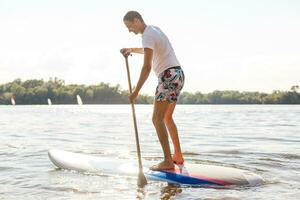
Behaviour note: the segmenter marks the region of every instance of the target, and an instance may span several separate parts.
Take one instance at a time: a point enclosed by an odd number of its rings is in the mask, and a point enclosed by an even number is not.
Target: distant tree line
[[[89,85],[91,86],[73,84],[69,85],[65,84],[64,80],[56,78],[51,78],[47,81],[42,80],[30,80],[22,81],[21,79],[17,79],[12,82],[0,85],[0,104],[4,105],[11,104],[11,98],[15,98],[16,104],[26,105],[35,104],[48,104],[47,100],[50,98],[53,104],[76,104],[77,102],[76,96],[79,94],[84,104],[124,104],[128,103],[128,90],[122,90],[119,85],[113,86],[106,83],[101,83],[97,85]],[[252,92],[226,91],[219,91],[217,90],[207,94],[204,94],[200,92],[191,93],[187,92],[182,93],[178,102],[180,104],[300,104],[300,99],[299,86],[292,86],[289,91],[283,91],[275,90],[270,94],[266,93]],[[140,104],[146,104],[153,103],[153,96],[143,95],[139,95],[136,102]]]
[[[178,103],[187,104],[300,104],[300,99],[299,86],[292,86],[290,91],[283,91],[275,90],[271,93],[249,92],[242,92],[230,90],[222,91],[217,90],[207,94],[203,94],[199,92],[193,93],[183,92],[180,99]]]
[[[97,85],[89,85],[91,86],[73,84],[69,85],[65,85],[65,81],[57,78],[51,78],[46,82],[43,80],[31,80],[21,81],[21,79],[17,79],[12,82],[0,85],[0,104],[11,104],[11,98],[15,99],[16,104],[28,105],[33,104],[48,104],[48,99],[50,99],[53,104],[77,104],[77,100],[76,96],[79,95],[81,98],[84,104],[121,104],[128,103],[128,91],[124,90],[121,90],[119,85],[111,86],[105,83],[101,83]],[[137,103],[152,103],[152,98],[146,95],[142,95],[137,99]]]

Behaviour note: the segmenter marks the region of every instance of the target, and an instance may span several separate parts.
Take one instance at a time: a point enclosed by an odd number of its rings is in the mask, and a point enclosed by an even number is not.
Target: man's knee
[[[167,114],[164,118],[164,121],[166,125],[172,124],[173,123],[173,119],[172,116],[168,115]]]
[[[152,121],[155,126],[161,124],[159,123],[164,123],[164,117],[158,114],[153,114],[152,119]]]

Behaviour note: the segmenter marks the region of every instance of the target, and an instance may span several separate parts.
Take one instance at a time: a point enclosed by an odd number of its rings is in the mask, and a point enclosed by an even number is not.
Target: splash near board
[[[153,171],[145,167],[143,170],[147,179],[150,180],[161,181],[178,184],[194,186],[206,186],[211,187],[241,185],[255,186],[263,183],[263,179],[258,175],[249,171],[233,168],[220,166],[200,164],[191,164],[187,163],[180,167],[178,166],[173,170]],[[135,161],[128,162],[128,160],[117,159],[113,160],[105,158],[60,150],[53,149],[48,152],[49,158],[55,166],[59,168],[84,172],[97,172],[118,174],[131,175],[137,174],[139,168],[134,164]]]

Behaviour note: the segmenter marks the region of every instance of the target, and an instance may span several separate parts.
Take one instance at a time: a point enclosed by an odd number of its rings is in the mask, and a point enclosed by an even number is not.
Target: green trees
[[[185,104],[300,104],[300,95],[297,91],[299,87],[293,86],[290,91],[284,91],[274,90],[271,94],[255,92],[249,92],[227,91],[219,91],[217,90],[207,94],[202,94],[198,92],[194,94],[186,92],[183,92],[178,103]]]
[[[106,83],[101,83],[97,85],[89,85],[91,86],[71,84],[73,85],[65,85],[65,81],[57,78],[51,78],[47,81],[42,80],[27,80],[23,82],[21,79],[17,79],[12,82],[0,85],[0,105],[11,104],[11,99],[13,96],[16,100],[17,104],[47,104],[47,99],[50,98],[53,104],[77,104],[76,95],[80,95],[81,98],[84,104],[121,104],[128,103],[128,90],[121,90],[120,85],[112,86]],[[299,86],[295,85],[288,91],[284,91],[274,90],[271,94],[255,92],[242,92],[230,90],[224,91],[216,90],[207,94],[203,94],[200,92],[191,93],[187,92],[182,93],[177,104],[300,104],[300,99]],[[153,96],[143,95],[139,95],[136,102],[140,104],[149,104],[153,103]]]
[[[47,99],[50,98],[53,104],[77,104],[76,95],[80,95],[81,98],[84,104],[117,104],[128,103],[128,92],[121,91],[119,84],[115,86],[110,86],[109,84],[103,83],[96,85],[87,86],[83,85],[65,85],[65,82],[62,80],[57,78],[51,79],[46,82],[43,80],[27,80],[23,82],[19,78],[14,81],[6,84],[0,85],[0,104],[11,104],[11,98],[14,97],[18,104],[48,104]],[[152,97],[142,95],[137,99],[137,103],[147,103],[152,102]]]

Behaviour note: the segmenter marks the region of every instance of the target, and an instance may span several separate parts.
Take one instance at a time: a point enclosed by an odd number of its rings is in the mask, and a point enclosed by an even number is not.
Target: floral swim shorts
[[[158,75],[158,85],[156,89],[155,98],[156,101],[164,101],[166,100],[172,103],[172,102],[176,102],[180,93],[181,89],[183,88],[184,84],[185,77],[183,71],[180,66],[175,66],[177,67],[172,67],[167,69]]]

